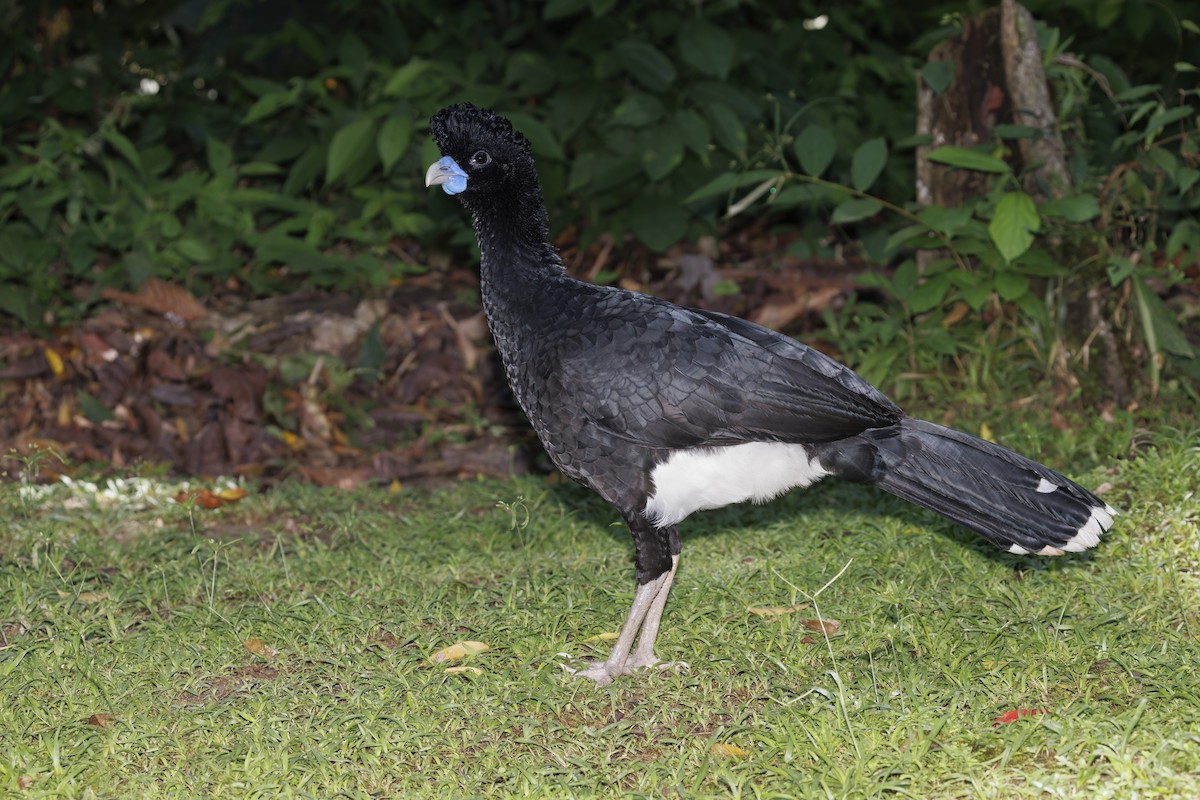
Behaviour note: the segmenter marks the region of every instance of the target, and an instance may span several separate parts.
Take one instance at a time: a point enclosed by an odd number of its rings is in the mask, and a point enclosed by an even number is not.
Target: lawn
[[[633,587],[632,547],[616,513],[579,488],[544,478],[463,482],[451,489],[342,492],[289,483],[216,510],[171,501],[172,487],[133,501],[133,482],[99,497],[89,487],[0,485],[0,794],[24,797],[870,797],[1194,797],[1200,781],[1200,631],[1200,432],[1133,433],[1132,422],[1082,421],[1074,433],[1015,425],[993,431],[1004,442],[1064,469],[1123,511],[1115,529],[1095,552],[1057,560],[1009,556],[926,512],[872,489],[829,482],[771,504],[697,515],[685,523],[682,567],[660,636],[660,655],[688,666],[632,676],[603,689],[565,674],[573,658],[602,657],[629,604]],[[481,642],[489,648],[435,663],[434,654],[459,642]]]

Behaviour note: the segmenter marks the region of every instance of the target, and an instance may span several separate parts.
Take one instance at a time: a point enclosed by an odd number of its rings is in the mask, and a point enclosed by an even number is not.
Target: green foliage
[[[151,275],[182,282],[201,295],[217,282],[264,294],[302,281],[312,286],[363,288],[401,278],[408,267],[388,256],[393,236],[433,242],[462,227],[448,200],[426,193],[419,178],[432,155],[424,122],[442,104],[465,99],[503,111],[531,140],[557,225],[585,220],[585,238],[630,233],[658,251],[712,228],[721,207],[719,196],[694,206],[682,202],[719,173],[748,169],[775,117],[800,113],[807,98],[829,98],[822,116],[841,141],[853,129],[898,135],[892,102],[910,103],[912,57],[884,41],[904,42],[916,35],[915,21],[888,30],[835,14],[836,37],[805,27],[819,7],[807,3],[776,16],[751,7],[560,2],[508,5],[352,2],[340,6],[218,3],[202,8],[170,2],[48,10],[30,5],[11,12],[11,50],[0,62],[6,76],[0,97],[0,311],[32,325],[69,314],[70,293],[92,300],[106,287],[134,288]],[[873,151],[855,169],[856,182],[881,180],[880,169],[895,166]],[[855,69],[845,70],[847,48],[857,54]],[[858,96],[896,99],[857,104]],[[904,169],[887,183],[904,186]]]
[[[882,138],[857,144],[847,161],[835,160],[834,135],[819,121],[794,118],[764,148],[775,167],[719,175],[689,198],[692,202],[718,193],[728,196],[730,213],[740,213],[762,199],[766,210],[789,216],[797,203],[837,225],[852,225],[868,260],[897,263],[893,276],[869,272],[861,281],[900,302],[906,314],[899,318],[869,304],[854,304],[830,324],[845,349],[865,351],[861,367],[869,378],[882,382],[903,359],[911,372],[940,368],[937,362],[1023,339],[1048,373],[1061,369],[1061,351],[1079,346],[1085,336],[1070,328],[1069,307],[1098,287],[1106,298],[1105,313],[1124,323],[1123,340],[1140,335],[1149,395],[1158,393],[1168,356],[1193,360],[1197,352],[1159,292],[1184,278],[1179,265],[1193,264],[1200,253],[1200,134],[1192,106],[1199,94],[1189,65],[1177,65],[1174,72],[1192,87],[1177,89],[1177,100],[1167,99],[1165,84],[1133,85],[1113,63],[1104,61],[1108,76],[1102,84],[1091,66],[1074,60],[1050,73],[1062,99],[1064,126],[1071,135],[1073,194],[1055,199],[1035,199],[1004,157],[1017,141],[1041,134],[1028,126],[997,125],[994,140],[973,148],[942,146],[927,154],[931,161],[992,176],[989,192],[955,209],[894,203],[871,189],[878,176],[892,170],[896,159]],[[1096,147],[1095,107],[1123,123],[1121,130],[1101,126],[1108,147]],[[891,146],[908,160],[911,140]],[[1059,40],[1053,30],[1042,31],[1051,48]]]
[[[217,284],[261,295],[296,285],[361,289],[402,280],[413,267],[393,256],[394,239],[468,247],[470,238],[450,200],[420,186],[424,166],[435,157],[424,128],[429,114],[447,102],[468,100],[506,113],[532,143],[555,225],[581,223],[583,245],[602,234],[631,235],[656,251],[714,229],[720,220],[763,202],[779,224],[801,231],[796,254],[821,254],[835,238],[854,239],[869,262],[898,266],[892,278],[875,278],[908,312],[902,324],[859,304],[864,337],[898,348],[880,359],[911,358],[913,341],[949,357],[973,348],[987,315],[1015,307],[1046,363],[1063,324],[1059,306],[1094,285],[1128,288],[1127,321],[1146,346],[1154,386],[1166,358],[1192,349],[1155,291],[1198,246],[1195,66],[1180,59],[1198,34],[1174,0],[1147,9],[1128,3],[1031,3],[1032,10],[1077,35],[1071,44],[1087,61],[1062,58],[1068,44],[1053,26],[1042,33],[1074,158],[1075,196],[1039,204],[1000,157],[1018,139],[1037,135],[1026,125],[998,125],[995,140],[975,149],[939,148],[931,158],[994,175],[992,191],[967,209],[923,209],[912,206],[913,74],[919,69],[935,91],[955,78],[951,64],[922,64],[929,47],[955,31],[938,10],[898,8],[875,0],[846,11],[817,4],[617,4],[607,0],[550,0],[540,5],[349,1],[338,5],[222,2],[201,6],[162,1],[53,9],[27,4],[6,12],[0,82],[0,312],[31,326],[71,317],[108,287],[132,289],[152,275],[184,284],[201,295]],[[957,327],[940,323],[960,301],[975,313]]]

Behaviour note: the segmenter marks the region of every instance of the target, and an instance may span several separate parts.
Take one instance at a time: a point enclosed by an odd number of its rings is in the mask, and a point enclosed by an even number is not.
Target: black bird
[[[635,541],[637,585],[632,607],[608,659],[575,673],[605,685],[618,675],[659,664],[653,648],[682,547],[676,525],[693,512],[748,500],[763,501],[830,475],[875,486],[950,518],[1013,554],[1058,555],[1094,547],[1111,526],[1114,509],[1082,487],[1042,465],[982,439],[905,415],[891,400],[844,365],[792,339],[748,321],[715,312],[682,308],[652,296],[583,282],[568,276],[548,236],[547,214],[528,142],[504,117],[468,104],[445,107],[429,121],[442,158],[427,169],[426,186],[439,185],[471,211],[481,253],[481,290],[484,309],[513,392],[553,462],[568,476],[598,493],[621,513]]]

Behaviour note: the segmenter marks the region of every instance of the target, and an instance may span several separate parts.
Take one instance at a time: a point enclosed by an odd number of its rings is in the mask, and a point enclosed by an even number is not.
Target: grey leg
[[[661,619],[679,562],[679,555],[673,555],[671,569],[665,576],[665,580],[655,596],[642,625],[637,647],[633,654],[626,662],[626,670],[631,671],[655,666],[660,663],[654,652],[655,643],[659,630]]]
[[[637,653],[647,650],[653,659],[653,646],[668,592],[673,579],[679,556],[674,556],[672,569],[652,581],[638,587],[629,613],[610,654],[606,661],[594,663],[582,670],[568,669],[576,676],[591,679],[601,686],[609,685],[615,676],[628,673],[638,666],[636,655],[633,663],[627,663],[635,639],[647,619],[652,620],[652,628],[643,632]]]

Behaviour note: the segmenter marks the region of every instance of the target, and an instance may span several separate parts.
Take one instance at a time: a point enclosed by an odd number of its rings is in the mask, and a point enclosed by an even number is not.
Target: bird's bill
[[[441,185],[445,192],[452,195],[460,193],[466,189],[468,174],[449,156],[445,156],[429,166],[425,176],[425,183],[427,187]]]

